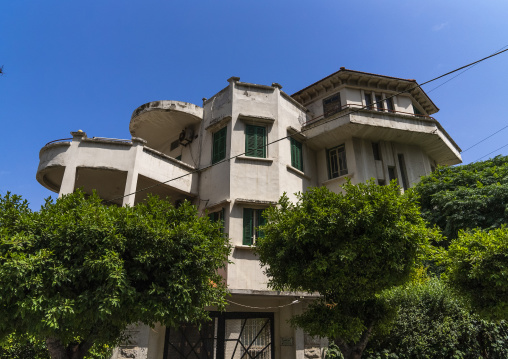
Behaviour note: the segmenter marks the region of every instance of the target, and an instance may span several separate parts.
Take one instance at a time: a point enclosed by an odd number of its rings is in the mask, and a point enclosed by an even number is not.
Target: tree
[[[422,177],[421,181],[414,188],[419,194],[423,217],[433,225],[439,226],[442,230],[444,235],[450,240],[456,238],[460,230],[479,228],[487,229],[492,228],[498,228],[504,224],[508,224],[508,156],[499,156],[485,161],[472,163],[467,165],[452,167],[441,167],[428,176]]]
[[[0,201],[0,338],[14,331],[45,340],[52,359],[83,358],[93,344],[117,345],[127,325],[140,322],[152,326],[158,322],[168,326],[177,326],[181,321],[196,322],[208,317],[205,306],[214,305],[224,308],[226,287],[216,270],[224,265],[230,249],[227,238],[220,232],[220,223],[213,223],[206,217],[198,217],[196,209],[186,201],[178,209],[168,202],[151,197],[145,203],[132,207],[105,206],[95,194],[87,198],[84,193],[78,191],[53,202],[48,200],[39,212],[32,212],[20,197],[7,194]]]
[[[508,319],[508,227],[504,227],[488,231],[477,230],[468,232],[461,231],[458,238],[452,241],[447,251],[443,253],[442,260],[446,268],[444,279],[459,293],[468,299],[473,307],[483,316],[493,320]]]
[[[365,354],[366,359],[374,359],[451,358],[464,358],[477,359],[481,357],[488,358],[508,358],[508,326],[505,322],[497,323],[487,322],[472,314],[460,298],[454,295],[444,282],[435,277],[421,277],[416,281],[387,291],[384,296],[390,305],[397,308],[397,314],[389,332],[375,334],[366,349]]]
[[[317,292],[321,295],[320,299],[312,302],[304,313],[293,318],[293,324],[302,327],[312,335],[326,336],[334,339],[346,359],[360,358],[373,330],[389,318],[391,310],[378,295],[385,290],[401,284],[407,280],[422,249],[428,242],[430,233],[420,215],[416,198],[413,193],[401,194],[400,189],[395,183],[385,186],[378,186],[372,180],[365,184],[353,185],[349,182],[343,186],[344,193],[336,194],[323,187],[311,189],[303,194],[297,194],[298,202],[293,205],[285,194],[280,200],[278,208],[269,208],[266,215],[265,238],[260,238],[257,243],[257,252],[269,278],[269,287],[278,290]]]

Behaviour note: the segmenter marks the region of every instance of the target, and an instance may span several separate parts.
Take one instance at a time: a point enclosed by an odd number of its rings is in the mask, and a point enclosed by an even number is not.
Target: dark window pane
[[[384,101],[386,102],[386,107],[388,111],[393,112],[394,112],[394,109],[393,98],[388,98]]]
[[[375,95],[376,107],[376,108],[378,111],[382,111],[384,110],[383,105],[382,96],[380,95]]]
[[[341,111],[341,102],[340,95],[341,94],[337,93],[323,100],[323,105],[324,117],[327,117]]]
[[[372,98],[370,93],[365,93],[365,97],[366,107],[367,109],[372,110]]]

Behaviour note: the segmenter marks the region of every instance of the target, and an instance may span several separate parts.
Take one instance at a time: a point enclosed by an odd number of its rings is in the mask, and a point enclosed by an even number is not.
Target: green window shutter
[[[227,127],[225,127],[220,130],[215,133],[214,132],[213,138],[212,159],[212,163],[216,163],[222,160],[226,157],[226,143]]]
[[[254,214],[253,210],[249,208],[244,208],[243,211],[243,245],[252,245],[253,243],[253,222],[254,218],[253,214]]]
[[[294,139],[292,137],[291,140],[291,165],[299,170],[303,171],[303,161],[302,148],[302,144]]]
[[[245,155],[248,156],[254,156],[254,151],[256,147],[255,128],[255,126],[247,125],[246,124],[245,137]]]
[[[245,155],[247,156],[265,158],[266,156],[266,128],[260,126],[246,125],[245,136]]]
[[[263,216],[263,209],[258,209],[256,214],[258,221],[258,226],[263,226],[266,224],[266,220]],[[264,238],[265,236],[265,234],[263,230],[257,230],[257,237],[260,238]]]
[[[256,127],[256,148],[255,157],[264,158],[266,157],[266,128],[264,127]]]

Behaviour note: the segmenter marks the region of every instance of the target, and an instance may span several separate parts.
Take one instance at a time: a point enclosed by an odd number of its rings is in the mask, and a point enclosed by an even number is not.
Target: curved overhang
[[[177,138],[181,131],[187,127],[197,125],[202,121],[203,115],[203,108],[190,103],[177,101],[162,100],[147,103],[137,108],[132,114],[129,129],[133,137],[138,137],[147,141],[147,146],[160,151],[170,140]]]
[[[153,188],[136,197],[136,203],[146,197],[146,193],[153,193],[164,197],[168,196],[175,200],[195,197],[197,190],[197,173],[194,167],[143,145],[141,150],[130,141],[119,141],[104,139],[90,139],[86,137],[77,143],[67,142],[54,143],[44,146],[41,150],[39,155],[40,161],[36,176],[37,181],[49,190],[58,193],[62,185],[65,171],[68,166],[76,167],[76,175],[74,181],[74,188],[82,187],[89,194],[95,189],[101,198],[109,200],[121,205],[126,186],[127,175],[131,170],[138,174],[136,191],[150,186]]]
[[[353,137],[364,139],[376,142],[383,141],[409,144],[418,146],[439,164],[444,165],[454,165],[462,162],[460,149],[442,127],[437,120],[429,117],[421,117],[387,114],[383,115],[376,111],[356,110],[354,114],[339,115],[335,120],[329,118],[318,121],[306,126],[302,129],[308,139],[306,142],[309,147],[315,150],[334,147],[339,143]]]

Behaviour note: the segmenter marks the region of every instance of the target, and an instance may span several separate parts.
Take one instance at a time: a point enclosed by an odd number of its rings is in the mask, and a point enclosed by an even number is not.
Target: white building
[[[438,166],[461,163],[460,149],[437,121],[431,116],[439,110],[415,81],[342,69],[290,96],[276,82],[269,86],[245,83],[235,76],[229,79],[229,85],[210,98],[203,100],[202,107],[178,101],[158,101],[145,104],[135,110],[130,121],[131,141],[89,137],[83,132],[72,132],[72,141],[51,142],[41,149],[37,180],[45,187],[62,195],[82,186],[87,191],[97,190],[101,197],[121,205],[133,205],[143,200],[148,192],[171,197],[175,202],[187,199],[216,219],[222,219],[233,246],[229,264],[223,274],[232,295],[226,313],[213,313],[214,321],[204,326],[200,333],[193,327],[174,329],[133,327],[134,343],[115,351],[116,358],[248,358],[318,358],[321,341],[291,328],[286,322],[293,314],[300,313],[305,302],[311,295],[275,292],[267,288],[267,280],[253,251],[257,235],[256,226],[262,222],[261,211],[276,202],[285,191],[290,195],[313,186],[325,186],[336,192],[348,177],[354,184],[374,177],[382,185],[396,178],[405,189]],[[148,187],[146,191],[130,194]]]

